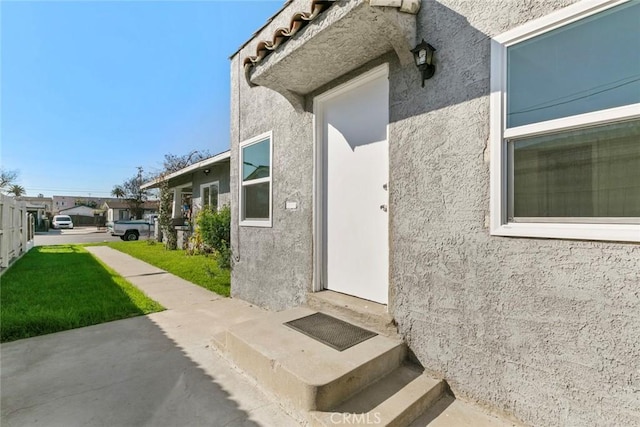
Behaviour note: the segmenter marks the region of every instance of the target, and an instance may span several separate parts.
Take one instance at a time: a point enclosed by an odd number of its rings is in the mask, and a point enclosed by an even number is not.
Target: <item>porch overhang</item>
[[[390,51],[394,51],[403,66],[413,62],[412,50],[416,41],[416,15],[420,6],[420,0],[341,0],[333,2],[325,2],[320,12],[312,11],[303,30],[290,37],[283,37],[285,28],[275,30],[273,40],[259,41],[256,55],[244,59],[245,75],[250,85],[267,87],[281,94],[298,110],[304,110],[304,96],[345,74]],[[314,1],[311,5],[316,8],[320,2]]]
[[[169,181],[169,187],[175,187],[183,185],[184,182],[190,182],[193,173],[200,171],[221,163],[230,161],[230,150],[228,150],[193,164],[167,175],[161,176],[151,181],[144,183],[139,187],[143,190],[146,190],[160,187],[163,182]]]

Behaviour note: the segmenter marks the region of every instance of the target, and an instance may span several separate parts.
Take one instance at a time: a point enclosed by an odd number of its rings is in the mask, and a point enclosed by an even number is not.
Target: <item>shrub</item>
[[[206,206],[199,211],[196,220],[197,228],[192,240],[195,246],[201,245],[202,247],[197,249],[205,252],[214,251],[218,265],[223,268],[230,268],[231,255],[230,244],[231,222],[231,212],[229,206],[224,206],[218,211],[214,211]]]

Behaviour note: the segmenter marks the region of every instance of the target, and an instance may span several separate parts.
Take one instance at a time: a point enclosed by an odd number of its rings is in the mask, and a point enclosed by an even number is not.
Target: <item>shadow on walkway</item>
[[[1,401],[1,425],[94,426],[250,426],[258,424],[249,420],[250,415],[235,402],[219,383],[188,357],[150,318],[144,316],[3,344],[1,348],[1,378],[3,391]]]

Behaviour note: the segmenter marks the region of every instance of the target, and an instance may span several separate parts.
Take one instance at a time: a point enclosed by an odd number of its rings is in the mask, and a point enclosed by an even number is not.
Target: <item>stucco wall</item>
[[[249,88],[236,56],[232,61],[231,134],[232,147],[231,160],[232,251],[234,256],[234,266],[232,272],[232,295],[274,310],[279,310],[301,304],[311,289],[312,271],[312,173],[313,169],[312,118],[311,113],[297,113],[281,95],[262,87]],[[273,227],[267,228],[238,226],[239,211],[238,166],[239,143],[268,131],[273,131],[273,159],[271,167],[273,200]],[[284,209],[286,201],[297,201],[297,210]],[[240,101],[242,118],[238,120],[238,107]],[[254,49],[251,44],[247,49]]]
[[[192,196],[193,200],[197,200],[197,206],[194,206],[194,210],[193,214],[196,215],[198,208],[202,203],[200,199],[201,185],[216,182],[216,180],[219,184],[218,206],[229,205],[231,201],[230,186],[230,179],[229,175],[230,171],[230,163],[226,161],[214,165],[208,168],[211,171],[206,176],[203,171],[199,170],[190,175],[192,179]]]
[[[427,369],[446,379],[456,394],[509,413],[528,424],[546,426],[640,426],[640,246],[635,244],[494,237],[489,235],[489,101],[490,37],[569,4],[572,0],[516,1],[508,0],[476,1],[423,0],[418,19],[418,35],[436,47],[437,72],[422,88],[415,66],[400,67],[393,54],[380,59],[390,62],[390,310],[416,357]],[[311,113],[298,113],[278,94],[262,87],[248,88],[236,55],[232,62],[232,151],[231,174],[234,255],[238,256],[232,275],[232,295],[278,310],[301,303],[312,282],[312,210],[313,130]],[[270,129],[274,132],[273,186],[274,192],[273,228],[238,228],[238,143]],[[283,204],[289,199],[298,201],[298,211],[286,211]],[[240,59],[254,52],[240,52]]]
[[[470,2],[471,1],[424,1],[419,17],[419,35],[437,48],[437,73],[421,90],[415,69],[394,69],[391,76],[390,179],[392,313],[415,354],[425,367],[445,377],[456,393],[493,405],[533,425],[579,426],[640,425],[640,286],[640,245],[629,244],[491,237],[488,228],[489,204],[489,165],[488,161],[490,37],[570,3],[566,1],[515,2],[511,1]]]

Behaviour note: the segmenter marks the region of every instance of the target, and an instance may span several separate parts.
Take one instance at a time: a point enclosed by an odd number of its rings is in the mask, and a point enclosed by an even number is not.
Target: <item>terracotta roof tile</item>
[[[255,55],[247,57],[243,62],[246,77],[250,84],[249,76],[249,72],[251,68],[261,61],[273,51],[277,49],[286,42],[309,23],[334,4],[336,0],[311,0],[311,12],[297,12],[293,14],[288,27],[281,27],[276,29],[271,40],[263,40],[258,43]]]

